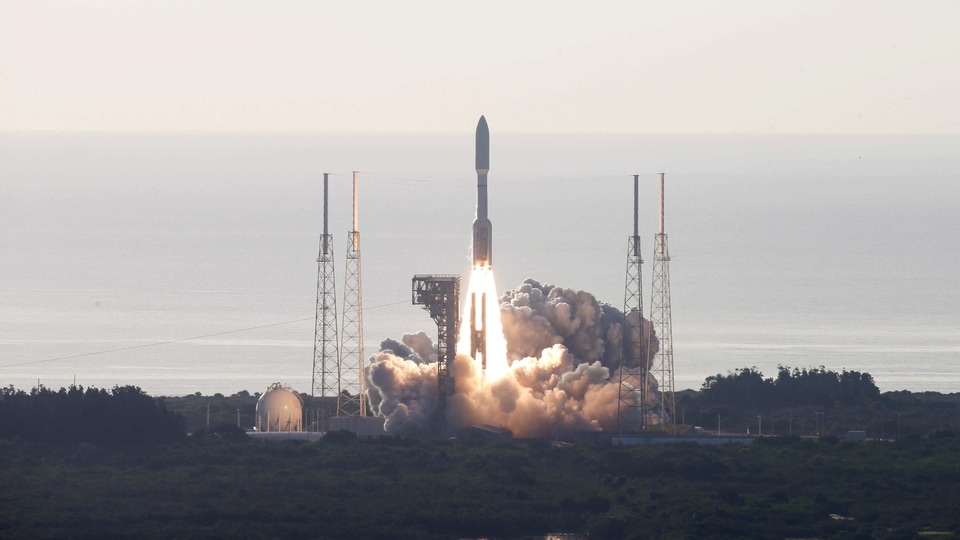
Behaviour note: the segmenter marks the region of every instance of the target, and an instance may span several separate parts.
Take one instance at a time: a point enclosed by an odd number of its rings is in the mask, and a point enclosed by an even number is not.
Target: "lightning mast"
[[[639,175],[634,175],[634,209],[633,234],[628,239],[625,292],[622,331],[623,335],[619,376],[618,427],[621,434],[625,432],[639,432],[644,428],[647,367],[646,342],[643,321],[641,240],[638,231]]]
[[[670,259],[667,244],[667,237],[664,227],[664,173],[659,173],[659,232],[655,237],[651,306],[651,314],[650,319],[659,341],[659,348],[654,363],[654,371],[659,383],[661,404],[660,411],[662,425],[675,424],[674,371],[672,341],[672,312],[670,294],[669,263]]]
[[[339,384],[337,416],[366,416],[366,402],[363,373],[363,335],[360,236],[358,229],[358,171],[353,171],[353,228],[348,234],[348,243],[346,258],[340,359],[338,376]]]
[[[337,312],[336,305],[334,259],[332,248],[332,235],[328,234],[328,173],[324,173],[323,231],[320,240],[320,248],[317,260],[318,264],[317,298],[316,309],[314,354],[312,384],[312,400],[318,408],[318,431],[326,431],[329,426],[330,409],[327,398],[333,398],[339,395],[340,383],[338,375],[339,365],[337,330]]]

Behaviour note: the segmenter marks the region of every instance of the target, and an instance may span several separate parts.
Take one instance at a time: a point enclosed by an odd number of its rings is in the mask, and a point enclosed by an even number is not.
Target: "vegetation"
[[[849,431],[865,431],[867,437],[875,439],[917,438],[939,430],[960,430],[960,394],[914,393],[904,391],[880,393],[869,374],[854,371],[832,372],[821,367],[813,369],[794,369],[780,366],[777,378],[766,378],[755,368],[743,368],[727,374],[708,377],[699,392],[688,391],[678,392],[676,398],[677,423],[698,425],[709,431],[720,431],[724,433],[845,437]]]
[[[874,400],[881,394],[869,374],[852,371],[833,372],[822,367],[813,369],[792,369],[781,366],[776,379],[764,379],[762,374],[755,368],[741,368],[726,376],[718,375],[708,377],[702,387],[704,401],[743,409],[752,408],[768,408],[804,405],[826,407],[835,405],[852,406]]]
[[[246,391],[241,391],[235,394],[228,396],[218,393],[211,396],[203,396],[200,392],[180,397],[172,397],[162,398],[167,409],[183,417],[186,430],[190,433],[213,426],[224,424],[233,424],[250,430],[255,424],[256,405],[261,393],[250,394]]]
[[[175,442],[184,438],[183,420],[177,415],[168,413],[162,402],[149,396],[136,387],[115,387],[110,391],[92,388],[85,390],[80,385],[68,388],[55,391],[45,388],[35,388],[29,393],[9,387],[0,389],[0,439],[22,439],[41,443],[62,444],[87,443],[118,446]]]
[[[450,440],[356,439],[343,435],[318,442],[253,440],[208,434],[186,444],[122,450],[88,445],[54,446],[20,442],[0,442],[0,538],[118,537],[396,538],[521,537],[560,531],[589,533],[591,538],[786,538],[914,538],[922,531],[960,535],[957,453],[960,449],[960,437],[952,432],[922,439],[883,443],[819,442],[794,438],[763,438],[750,445],[678,443],[640,447],[583,446],[555,447],[543,442],[474,446]]]
[[[0,391],[0,538],[124,537],[389,538],[524,538],[555,532],[579,533],[594,538],[960,538],[960,467],[959,396],[905,392],[879,393],[868,374],[782,369],[776,379],[768,379],[752,368],[708,379],[702,390],[677,396],[685,415],[723,419],[725,431],[743,431],[763,415],[763,435],[750,444],[705,445],[689,442],[627,447],[594,444],[556,446],[545,440],[480,445],[460,440],[420,440],[388,437],[360,440],[346,432],[332,433],[320,441],[267,441],[249,437],[235,425],[238,408],[245,428],[251,424],[257,395],[242,394],[153,399],[136,388]],[[886,433],[885,441],[849,442],[838,436],[861,427],[871,433]],[[799,438],[820,430],[825,436]]]

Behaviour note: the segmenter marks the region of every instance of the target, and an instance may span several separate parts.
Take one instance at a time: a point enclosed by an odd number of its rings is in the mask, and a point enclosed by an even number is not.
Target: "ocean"
[[[476,189],[472,128],[461,134],[425,135],[25,133],[0,133],[0,387],[135,385],[156,396],[264,391],[274,381],[310,393],[319,235],[322,229],[323,172],[330,172],[330,233],[334,235],[338,301],[342,310],[346,233],[351,227],[351,171],[359,170],[365,352],[371,355],[383,339],[420,331],[437,335],[428,313],[411,303],[411,278],[416,274],[467,274]],[[627,239],[633,228],[633,174],[640,178],[640,231],[644,244],[644,302],[649,310],[659,171],[666,174],[665,222],[669,248],[676,389],[699,388],[706,377],[752,366],[773,378],[779,366],[868,371],[882,390],[960,392],[960,135],[806,135],[498,134],[492,118],[489,211],[493,227],[493,266],[500,293],[528,279],[589,292],[601,301],[623,308]]]

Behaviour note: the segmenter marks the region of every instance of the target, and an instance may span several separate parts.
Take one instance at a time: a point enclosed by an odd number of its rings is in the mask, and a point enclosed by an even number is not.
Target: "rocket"
[[[489,168],[489,131],[485,118],[481,115],[476,130],[475,157],[477,177],[477,198],[476,217],[473,223],[473,266],[490,266],[492,262],[492,226],[487,213],[487,175]]]

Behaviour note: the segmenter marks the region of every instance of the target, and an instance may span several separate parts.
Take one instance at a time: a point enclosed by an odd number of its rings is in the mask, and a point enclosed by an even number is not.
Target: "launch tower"
[[[661,424],[665,426],[669,423],[676,424],[674,390],[674,374],[672,340],[672,321],[670,292],[669,263],[670,259],[667,244],[667,236],[664,230],[664,173],[659,173],[659,232],[655,237],[655,242],[650,319],[659,342],[659,349],[656,355],[653,369],[659,383]]]
[[[628,238],[624,309],[623,338],[619,374],[618,427],[621,434],[640,431],[644,428],[647,370],[647,347],[643,322],[642,277],[642,255],[640,238],[638,231],[639,175],[634,175],[634,208],[633,235]]]
[[[438,338],[437,342],[438,354],[438,413],[436,431],[439,436],[446,435],[446,407],[447,397],[455,391],[455,379],[449,375],[449,367],[453,363],[456,353],[457,331],[459,324],[459,311],[460,275],[415,275],[412,281],[412,304],[423,305],[438,326]]]
[[[339,363],[337,329],[337,316],[335,286],[334,256],[332,249],[332,235],[328,234],[328,173],[324,173],[323,231],[320,240],[318,263],[318,271],[314,353],[311,396],[317,413],[317,431],[327,431],[331,409],[326,398],[333,398],[339,394]]]
[[[348,234],[345,276],[340,358],[338,378],[339,384],[337,416],[366,416],[366,400],[363,373],[363,334],[360,235],[358,228],[358,171],[353,171],[353,228]]]

